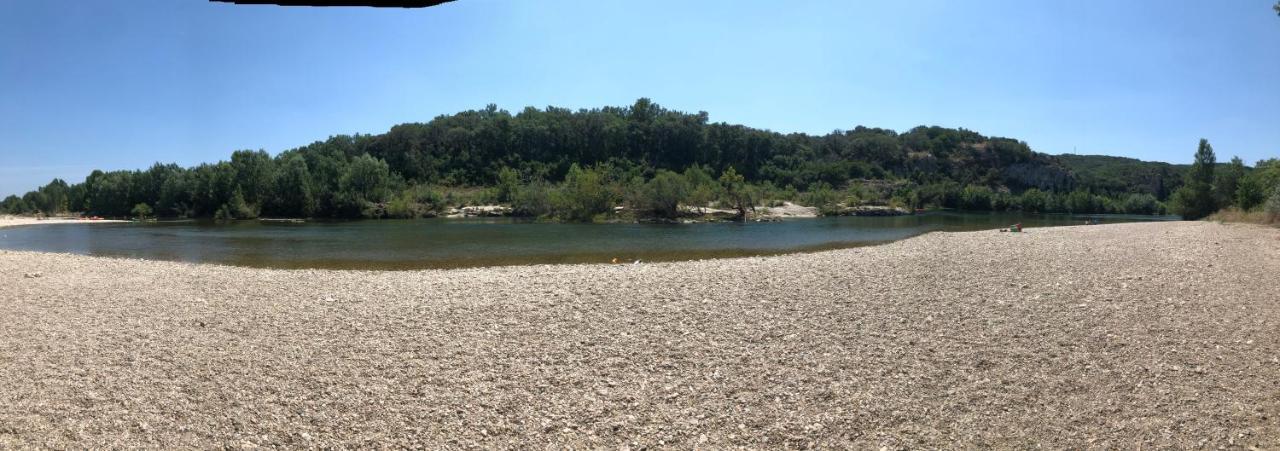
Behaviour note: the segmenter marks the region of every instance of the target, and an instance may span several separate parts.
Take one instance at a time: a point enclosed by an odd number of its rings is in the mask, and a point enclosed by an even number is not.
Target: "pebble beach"
[[[520,449],[562,448],[847,448],[868,449],[963,448],[1280,448],[1280,229],[1206,222],[1151,222],[1029,229],[1024,233],[979,232],[934,233],[878,246],[766,257],[617,265],[549,265],[415,271],[280,270],[0,250],[0,448],[135,448],[378,447]]]

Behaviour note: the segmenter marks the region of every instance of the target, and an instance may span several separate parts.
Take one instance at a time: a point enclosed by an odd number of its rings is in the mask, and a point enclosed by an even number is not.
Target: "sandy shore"
[[[92,220],[94,221],[58,217],[41,219],[37,219],[33,217],[20,216],[0,215],[0,228],[27,225],[42,225],[65,224],[88,223],[98,223],[129,222],[121,220]]]
[[[20,252],[0,253],[0,448],[242,447],[609,448],[833,447],[838,448],[1280,448],[1280,231],[1271,228],[1180,222],[1033,229],[1026,233],[936,233],[881,246],[786,256],[638,265],[539,266],[414,272],[284,271]]]

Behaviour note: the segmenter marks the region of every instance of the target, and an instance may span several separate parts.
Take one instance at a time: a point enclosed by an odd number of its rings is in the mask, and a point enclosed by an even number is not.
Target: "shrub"
[[[1191,181],[1173,193],[1170,199],[1172,210],[1185,219],[1192,220],[1203,218],[1216,211],[1216,205],[1210,189],[1207,184],[1195,181]]]
[[[150,217],[153,213],[152,209],[148,204],[144,203],[138,203],[132,208],[131,212],[134,216],[140,219],[144,219]]]
[[[1213,149],[1205,139],[1201,139],[1195,156],[1195,160],[1187,176],[1186,184],[1175,192],[1172,201],[1175,211],[1186,219],[1193,220],[1203,218],[1217,210],[1218,205],[1212,189],[1214,178],[1215,155]]]
[[[577,164],[573,164],[566,175],[564,183],[551,199],[555,208],[556,214],[564,219],[575,221],[591,221],[597,215],[612,211],[615,202],[614,195],[606,184],[604,174],[597,168],[582,169]]]
[[[687,199],[690,189],[686,180],[680,175],[670,171],[659,170],[655,176],[642,186],[638,197],[639,203],[636,207],[640,210],[648,212],[660,217],[669,218],[677,217],[679,213],[678,205]]]
[[[1272,194],[1267,201],[1265,205],[1265,210],[1268,215],[1268,222],[1275,222],[1280,221],[1280,186],[1276,186]]]
[[[408,219],[434,216],[444,209],[444,197],[438,192],[426,186],[418,185],[405,190],[399,195],[393,198],[386,204],[385,213],[387,217]]]
[[[745,219],[748,210],[754,211],[754,209],[758,194],[754,187],[747,185],[743,176],[737,173],[733,167],[729,167],[724,171],[719,179],[721,186],[722,202],[737,211],[738,219]]]
[[[965,187],[961,194],[960,205],[961,209],[984,211],[992,209],[992,193],[991,189],[984,186],[970,185]]]
[[[544,181],[536,181],[535,182],[518,187],[513,194],[512,205],[513,214],[517,216],[534,217],[540,217],[550,215],[552,212],[551,190]]]
[[[1247,211],[1252,209],[1264,203],[1267,199],[1266,192],[1257,178],[1253,177],[1244,177],[1240,181],[1237,187],[1235,201],[1236,205],[1242,210]]]
[[[1142,214],[1146,215],[1155,214],[1159,211],[1159,207],[1158,200],[1152,194],[1130,194],[1122,201],[1120,209],[1125,213],[1132,214]]]
[[[257,217],[257,211],[246,203],[241,191],[237,189],[229,200],[223,204],[216,210],[214,215],[215,219],[220,220],[249,219]]]
[[[1004,211],[1015,210],[1017,207],[1017,198],[1009,193],[1005,192],[1000,192],[993,195],[991,199],[991,209],[995,211]]]
[[[497,202],[512,202],[520,185],[520,178],[519,173],[515,170],[504,166],[498,173],[494,196]]]
[[[819,214],[826,215],[834,215],[839,213],[839,197],[837,193],[832,190],[830,186],[825,183],[817,183],[813,189],[804,196],[803,202],[805,205],[818,208]]]

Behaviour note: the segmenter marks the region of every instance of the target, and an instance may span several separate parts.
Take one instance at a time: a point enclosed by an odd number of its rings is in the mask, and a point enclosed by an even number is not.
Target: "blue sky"
[[[1208,1],[1008,1],[464,0],[429,9],[295,8],[217,4],[194,0],[80,1],[0,1],[0,196],[24,192],[57,176],[76,183],[92,169],[135,169],[160,161],[189,165],[226,158],[233,149],[266,149],[272,154],[336,134],[384,132],[391,126],[494,103],[513,112],[527,105],[581,107],[628,104],[645,96],[669,108],[710,113],[710,119],[781,131],[821,133],[862,124],[904,130],[919,124],[968,128],[985,134],[1019,138],[1040,152],[1106,154],[1189,163],[1199,137],[1209,138],[1222,161],[1237,154],[1249,162],[1280,155],[1280,21],[1268,0]]]

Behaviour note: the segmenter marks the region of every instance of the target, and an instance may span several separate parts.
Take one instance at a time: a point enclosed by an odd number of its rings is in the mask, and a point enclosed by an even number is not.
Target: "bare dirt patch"
[[[773,257],[633,265],[567,265],[403,272],[272,270],[0,251],[0,447],[359,447],[372,446],[517,448],[570,447],[815,447],[1134,448],[1280,447],[1280,232],[1269,228],[1199,222],[1130,224],[1034,229],[1022,234],[992,232],[936,233],[881,246]]]

